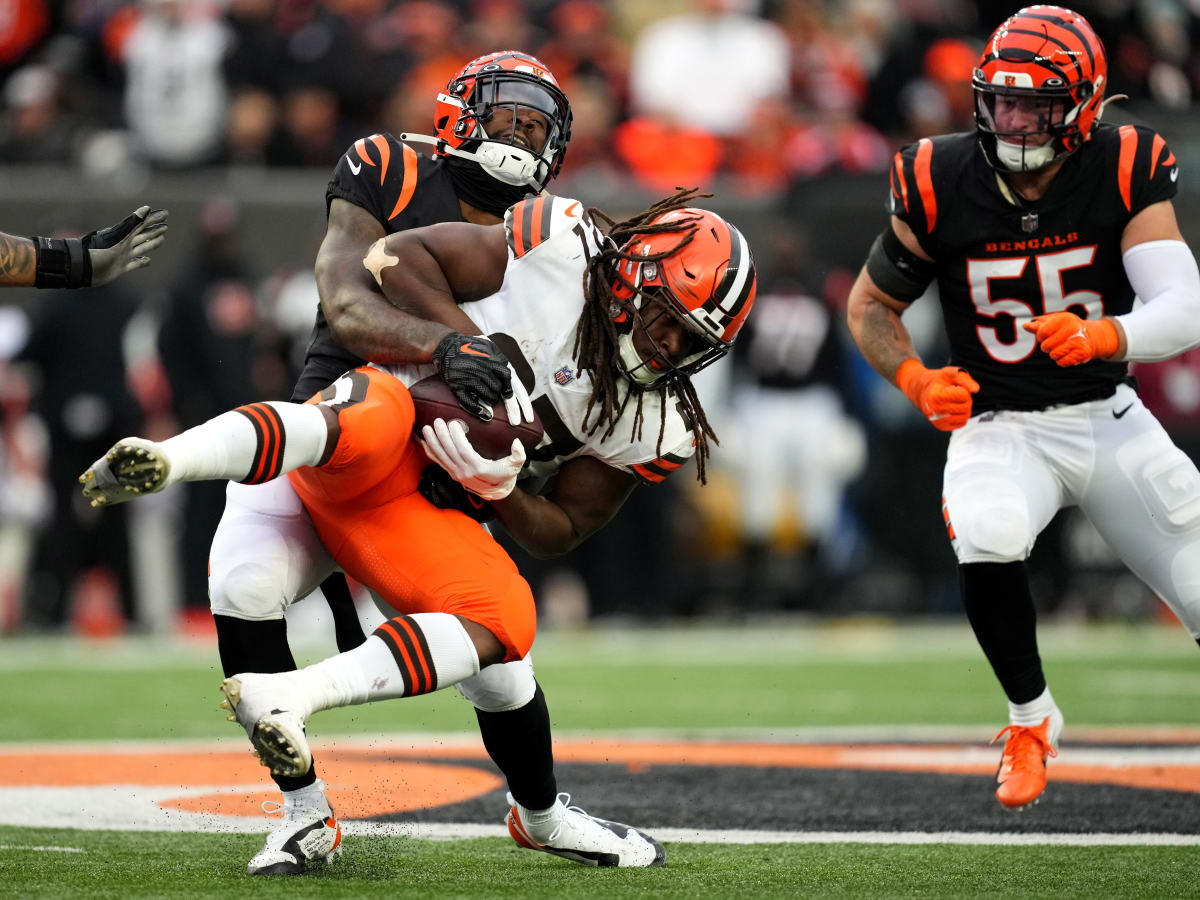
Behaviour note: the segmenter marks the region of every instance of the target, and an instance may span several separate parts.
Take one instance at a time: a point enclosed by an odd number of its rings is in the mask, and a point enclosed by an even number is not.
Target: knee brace
[[[1003,480],[995,478],[982,478],[954,491],[947,499],[948,522],[955,534],[955,551],[960,563],[985,562],[1014,562],[1023,560],[1028,556],[1034,540],[1028,507],[1024,496],[1019,489]]]
[[[528,654],[524,659],[485,667],[475,676],[459,682],[457,687],[461,694],[478,709],[487,712],[505,712],[523,707],[533,698],[536,688],[531,658]]]

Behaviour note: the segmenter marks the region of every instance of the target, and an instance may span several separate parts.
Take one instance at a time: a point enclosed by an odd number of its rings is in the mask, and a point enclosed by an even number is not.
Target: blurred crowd
[[[352,140],[375,131],[429,133],[435,95],[468,58],[500,47],[531,50],[555,72],[571,99],[576,119],[563,173],[573,180],[611,176],[653,192],[724,178],[725,191],[756,200],[760,222],[743,226],[754,239],[761,277],[756,309],[732,359],[703,373],[700,395],[722,441],[702,491],[687,470],[661,488],[635,492],[616,526],[601,531],[562,564],[516,557],[534,585],[545,622],[575,623],[592,615],[750,615],[785,610],[843,613],[957,610],[955,568],[934,502],[945,439],[861,361],[844,328],[844,304],[859,260],[882,221],[883,173],[898,145],[918,136],[973,127],[969,78],[984,35],[1015,6],[954,0],[663,0],[558,0],[141,0],[0,0],[0,76],[3,82],[0,164],[68,163],[88,178],[129,168],[332,166]],[[78,294],[41,292],[28,304],[0,308],[0,629],[72,627],[97,635],[136,624],[154,632],[207,623],[207,545],[224,505],[224,484],[196,484],[111,510],[91,510],[78,493],[75,477],[117,439],[132,432],[162,438],[243,402],[288,397],[303,356],[318,299],[311,269],[313,247],[295,248],[293,263],[264,270],[236,201],[217,197],[172,232],[187,261],[149,298],[131,281],[97,290],[86,302],[105,314],[80,316]],[[1169,110],[1187,109],[1200,81],[1197,5],[1165,0],[1109,0],[1080,6],[1108,45],[1113,92]],[[1030,566],[1046,603],[1140,616],[1154,604],[1085,521],[1067,514],[1043,536]],[[1166,363],[1138,368],[1145,401],[1190,454],[1200,452],[1200,350]],[[873,176],[869,200],[850,204],[833,226],[788,190],[835,176]],[[905,319],[924,358],[945,358],[939,313],[933,302],[917,304]],[[827,250],[868,208],[870,221],[839,260]]]
[[[569,166],[617,170],[656,188],[703,182],[718,172],[740,177],[743,190],[766,192],[832,171],[875,172],[884,170],[895,144],[919,136],[971,126],[970,72],[987,31],[1017,4],[955,0],[589,0],[5,0],[0,21],[0,78],[3,82],[0,162],[75,163],[94,174],[133,164],[175,169],[224,164],[330,167],[350,141],[369,132],[429,132],[431,100],[466,60],[496,49],[519,48],[542,58],[564,85],[576,112]],[[1108,46],[1112,72],[1109,91],[1185,109],[1200,82],[1196,4],[1178,0],[1105,0],[1080,6]]]

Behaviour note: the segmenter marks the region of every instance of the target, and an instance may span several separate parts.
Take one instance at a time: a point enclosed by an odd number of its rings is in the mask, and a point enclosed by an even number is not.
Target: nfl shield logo
[[[560,385],[564,386],[570,383],[575,378],[569,366],[565,366],[554,373],[555,381]]]
[[[1024,232],[1029,233],[1036,231],[1039,225],[1037,213],[1026,213],[1021,220],[1021,227]]]

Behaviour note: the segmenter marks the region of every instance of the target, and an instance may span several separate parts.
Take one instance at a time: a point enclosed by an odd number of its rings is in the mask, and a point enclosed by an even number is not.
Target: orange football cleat
[[[1008,725],[992,739],[993,744],[1007,732],[1007,737],[997,775],[996,799],[1006,808],[1020,810],[1037,803],[1046,786],[1046,759],[1058,756],[1056,746],[1062,727],[1061,713],[1052,717],[1048,716],[1037,726]]]

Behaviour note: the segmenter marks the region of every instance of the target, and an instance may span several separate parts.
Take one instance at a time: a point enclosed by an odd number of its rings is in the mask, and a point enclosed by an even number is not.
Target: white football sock
[[[222,414],[158,444],[169,462],[168,485],[176,482],[221,479],[253,482],[264,481],[305,465],[315,465],[322,458],[328,436],[328,425],[320,408],[315,405],[278,402],[249,404]]]
[[[326,787],[324,782],[319,778],[309,785],[292,791],[282,790],[285,807],[299,809],[329,809],[324,793]]]
[[[306,717],[319,710],[426,693],[453,685],[480,672],[478,656],[470,637],[456,616],[444,613],[420,613],[393,618],[384,623],[360,646],[294,672],[280,674],[305,707],[296,710]]]
[[[1058,709],[1048,687],[1046,687],[1040,696],[1029,702],[1017,704],[1009,701],[1010,724],[1026,726],[1036,726]]]
[[[531,810],[514,801],[523,824],[528,835],[539,843],[546,843],[560,823],[565,812],[566,808],[560,797],[556,797],[555,803],[546,810]]]

